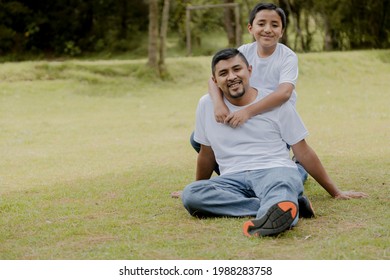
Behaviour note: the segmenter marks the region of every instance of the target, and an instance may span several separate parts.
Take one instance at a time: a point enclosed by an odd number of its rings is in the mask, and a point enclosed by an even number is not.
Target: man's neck
[[[257,97],[258,93],[257,89],[253,88],[254,87],[249,87],[248,89],[242,97],[238,98],[225,97],[232,105],[239,106],[245,106],[251,104]]]

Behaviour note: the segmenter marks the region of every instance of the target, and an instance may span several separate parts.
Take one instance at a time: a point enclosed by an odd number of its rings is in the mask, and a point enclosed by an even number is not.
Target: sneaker
[[[244,235],[248,237],[255,236],[263,236],[276,235],[292,227],[292,224],[297,215],[298,209],[297,205],[293,202],[289,201],[282,201],[270,207],[266,214],[262,217],[258,219],[251,220],[244,223],[243,228]]]
[[[315,217],[315,213],[311,203],[307,197],[303,195],[302,196],[298,198],[299,212],[299,217],[302,218],[313,218]]]

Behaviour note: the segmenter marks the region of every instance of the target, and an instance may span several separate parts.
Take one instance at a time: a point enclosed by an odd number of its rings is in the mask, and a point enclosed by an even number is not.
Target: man
[[[303,187],[296,165],[290,158],[286,143],[291,146],[296,158],[316,181],[333,197],[346,199],[365,197],[365,193],[350,191],[342,192],[336,186],[326,172],[315,152],[309,147],[305,140],[308,133],[294,107],[288,102],[272,110],[252,118],[238,128],[234,129],[215,120],[213,102],[208,94],[201,98],[197,110],[194,140],[201,144],[197,160],[196,181],[185,187],[181,196],[184,206],[191,215],[199,217],[222,216],[242,217],[247,216],[257,217],[244,223],[243,231],[246,236],[259,236],[276,235],[294,226],[298,221],[298,197],[302,195]],[[265,94],[249,85],[249,80],[252,70],[245,58],[237,49],[226,49],[218,52],[213,58],[212,63],[213,80],[223,93],[225,102],[231,113],[260,100]],[[220,167],[221,176],[211,178],[216,162]]]

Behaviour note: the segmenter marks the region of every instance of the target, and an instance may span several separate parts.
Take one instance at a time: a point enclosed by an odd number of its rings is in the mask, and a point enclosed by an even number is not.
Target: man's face
[[[252,25],[248,24],[248,30],[259,44],[264,48],[271,48],[275,46],[283,34],[282,20],[277,12],[273,10],[262,10],[257,13]]]
[[[249,80],[251,73],[251,67],[246,65],[240,56],[238,55],[229,59],[219,61],[215,66],[215,70],[213,78],[214,81],[224,94],[225,97],[230,101],[241,98],[249,88]]]

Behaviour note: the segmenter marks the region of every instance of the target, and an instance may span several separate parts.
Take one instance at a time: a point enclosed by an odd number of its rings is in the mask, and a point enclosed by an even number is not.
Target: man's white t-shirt
[[[284,167],[297,168],[295,163],[291,159],[286,144],[293,145],[304,139],[309,134],[294,107],[290,102],[286,102],[282,105],[270,111],[251,118],[241,126],[237,128],[231,128],[230,126],[216,122],[214,115],[214,110],[213,103],[209,94],[202,96],[199,102],[196,113],[196,125],[195,129],[194,140],[203,145],[210,146],[213,150],[222,175],[251,170],[267,169],[277,167]],[[233,105],[227,99],[223,99],[231,112],[244,108]],[[259,91],[256,98],[252,103],[256,102],[264,97],[265,93]]]
[[[274,52],[271,56],[264,58],[259,57],[257,50],[257,42],[247,44],[243,45],[238,48],[239,51],[244,54],[250,65],[252,65],[252,74],[250,80],[251,86],[258,88],[265,89],[270,93],[276,90],[280,83],[290,83],[295,87],[289,100],[295,107],[297,96],[295,88],[298,77],[298,59],[296,54],[288,47],[282,44],[278,43]]]

